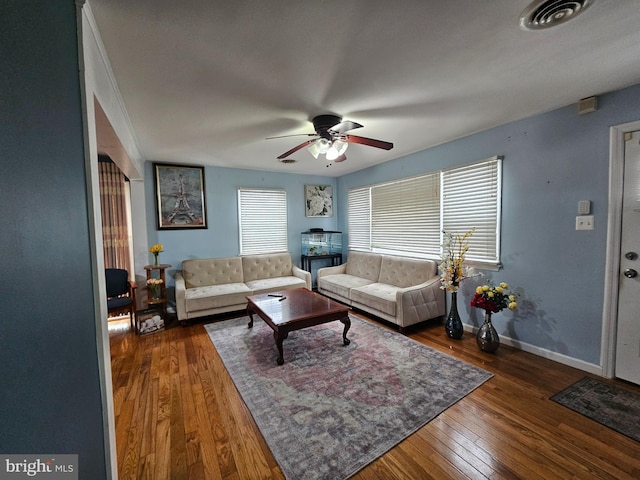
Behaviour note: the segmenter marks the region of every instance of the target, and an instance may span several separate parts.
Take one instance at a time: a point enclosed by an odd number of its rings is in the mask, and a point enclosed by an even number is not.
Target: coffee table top
[[[269,294],[264,294],[248,296],[247,299],[251,307],[262,316],[266,315],[276,326],[319,317],[331,316],[335,314],[343,314],[348,312],[348,307],[321,295],[304,288],[290,289],[271,293],[270,295],[283,295],[285,299],[281,301],[279,297],[269,296]]]

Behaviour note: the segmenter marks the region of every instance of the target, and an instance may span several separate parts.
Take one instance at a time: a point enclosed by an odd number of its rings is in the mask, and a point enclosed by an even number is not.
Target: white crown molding
[[[85,54],[87,58],[87,63],[91,63],[93,68],[86,68],[85,75],[93,93],[100,103],[134,166],[142,178],[144,173],[143,166],[146,157],[140,145],[120,91],[107,54],[96,22],[89,3],[85,3],[82,9],[84,20],[85,30],[83,34]]]

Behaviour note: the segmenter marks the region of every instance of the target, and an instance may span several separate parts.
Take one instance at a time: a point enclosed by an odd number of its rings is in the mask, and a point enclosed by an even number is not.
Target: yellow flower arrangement
[[[163,251],[163,245],[159,244],[153,244],[149,249],[149,251],[155,255]]]
[[[154,244],[149,248],[149,252],[151,252],[154,256],[154,265],[158,266],[158,257],[159,253],[163,251],[163,245],[159,244]]]
[[[486,285],[478,286],[474,296],[470,303],[472,307],[480,308],[492,313],[496,313],[506,308],[513,311],[517,309],[517,295],[509,291],[509,285],[503,282],[496,286]]]

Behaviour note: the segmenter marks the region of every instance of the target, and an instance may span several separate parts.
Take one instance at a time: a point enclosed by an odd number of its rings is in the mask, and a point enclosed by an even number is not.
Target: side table
[[[165,270],[173,266],[169,264],[160,264],[158,265],[148,265],[144,266],[146,273],[146,280],[157,278],[161,280],[159,298],[153,298],[151,294],[151,289],[147,287],[148,294],[145,302],[148,307],[136,313],[136,333],[142,335],[156,331],[164,330],[164,326],[167,320],[166,274]],[[152,324],[143,325],[148,319],[152,319]],[[152,329],[144,329],[141,327],[151,325]],[[160,314],[161,319],[153,320]]]
[[[151,298],[150,291],[152,290],[147,287],[149,292],[147,298],[146,303],[150,309],[151,307],[160,308],[165,316],[167,312],[166,307],[167,300],[166,295],[166,277],[165,270],[171,267],[171,264],[160,264],[158,265],[148,265],[144,266],[147,280],[153,278],[158,278],[162,280],[160,287],[160,294],[159,298]],[[158,276],[156,277],[154,272],[158,270]]]

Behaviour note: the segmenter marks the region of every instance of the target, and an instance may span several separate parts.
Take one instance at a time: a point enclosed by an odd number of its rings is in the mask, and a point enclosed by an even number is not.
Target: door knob
[[[633,278],[637,276],[638,274],[636,270],[632,269],[625,269],[623,273],[627,278]]]

